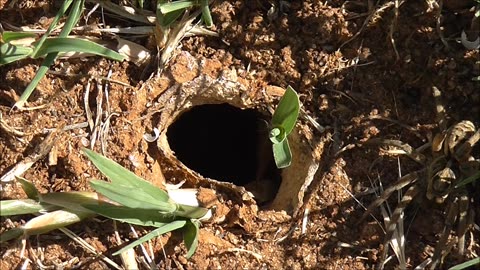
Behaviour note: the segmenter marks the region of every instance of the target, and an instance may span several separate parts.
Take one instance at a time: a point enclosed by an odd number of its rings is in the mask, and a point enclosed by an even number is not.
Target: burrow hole
[[[176,157],[189,168],[201,174],[202,176],[221,181],[230,182],[240,186],[246,186],[248,190],[257,196],[257,202],[266,203],[274,198],[265,194],[276,194],[280,184],[280,171],[276,168],[268,135],[267,117],[252,109],[241,109],[228,104],[209,104],[207,105],[198,105],[183,113],[168,127],[167,136],[170,147],[175,153]],[[262,198],[258,196],[268,196]]]

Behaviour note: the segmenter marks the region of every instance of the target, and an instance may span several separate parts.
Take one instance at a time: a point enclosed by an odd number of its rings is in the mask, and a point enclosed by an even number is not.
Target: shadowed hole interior
[[[256,180],[262,180],[266,177],[274,178],[279,181],[279,171],[274,164],[271,146],[268,137],[268,129],[266,117],[257,111],[250,109],[243,110],[228,104],[211,104],[196,106],[180,115],[176,121],[168,127],[167,136],[170,147],[175,153],[178,159],[188,167],[206,177],[221,181],[230,182],[242,186]],[[279,185],[272,185],[272,187],[277,191]]]

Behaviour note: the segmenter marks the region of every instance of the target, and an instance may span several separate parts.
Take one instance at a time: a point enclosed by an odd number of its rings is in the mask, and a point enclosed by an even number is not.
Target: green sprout
[[[290,134],[294,127],[298,117],[300,108],[300,103],[298,95],[292,87],[288,86],[277,107],[273,115],[271,123],[271,129],[269,133],[269,138],[272,143],[273,154],[277,168],[284,168],[290,166],[292,158],[292,156],[287,137]]]
[[[211,27],[213,24],[209,6],[208,7],[209,1],[207,0],[180,0],[176,1],[158,0],[157,5],[157,18],[159,25],[163,28],[169,28],[171,24],[175,21],[188,9],[194,7],[200,7],[202,15],[202,19],[207,27]]]
[[[90,184],[97,192],[59,192],[40,194],[33,184],[22,178],[17,178],[29,199],[11,200],[0,200],[1,216],[6,216],[26,214],[34,214],[38,216],[30,220],[23,226],[9,230],[0,234],[0,243],[19,237],[45,233],[80,221],[87,218],[99,215],[118,221],[136,225],[156,227],[156,229],[119,250],[112,255],[117,255],[157,236],[179,229],[183,229],[184,241],[188,251],[187,259],[193,255],[198,245],[198,235],[200,219],[206,216],[209,210],[201,207],[186,205],[172,200],[167,192],[155,186],[149,182],[137,176],[117,163],[105,157],[85,148],[84,153],[93,163],[111,182],[91,179]]]
[[[31,38],[35,36],[30,33],[16,32],[2,32],[0,36],[0,65],[4,65],[13,62],[28,58],[35,58],[45,57],[35,76],[27,87],[14,107],[22,108],[40,81],[45,75],[59,54],[63,52],[77,52],[94,54],[110,58],[121,62],[125,58],[118,53],[105,47],[85,39],[75,38],[69,38],[68,35],[77,23],[83,10],[84,0],[75,1],[71,0],[65,0],[46,32],[40,39],[29,45],[22,45],[20,41],[24,38]],[[73,2],[69,15],[58,37],[49,37],[49,36]]]

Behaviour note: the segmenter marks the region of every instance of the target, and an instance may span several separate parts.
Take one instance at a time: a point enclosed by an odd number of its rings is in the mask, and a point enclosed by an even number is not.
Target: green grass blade
[[[185,226],[186,222],[185,220],[178,220],[170,223],[166,225],[156,229],[144,236],[129,244],[113,254],[114,256],[122,253],[127,250],[132,248],[156,237],[161,235],[175,230],[181,228]]]
[[[292,87],[288,86],[275,111],[272,118],[272,127],[282,127],[285,131],[286,135],[290,134],[294,127],[298,117],[300,109],[300,103],[298,95]]]
[[[138,0],[138,1],[139,6],[142,10],[144,6],[144,0]]]
[[[28,198],[33,200],[38,201],[39,199],[39,192],[37,189],[33,184],[33,183],[25,179],[26,178],[16,176],[16,180],[21,184],[23,190],[26,194]]]
[[[76,0],[73,5],[69,13],[69,15],[59,35],[59,37],[67,37],[70,33],[73,28],[78,22],[82,13],[84,6],[84,0]]]
[[[157,10],[156,15],[158,23],[163,29],[168,28],[169,28],[171,24],[181,16],[185,10],[186,9],[181,9],[170,12],[166,14],[163,14],[158,7]],[[160,4],[157,6],[160,7]]]
[[[196,3],[198,1],[184,0],[178,0],[180,1],[176,1],[164,3],[160,3],[158,6],[161,13],[165,14],[179,10],[183,10],[187,8],[193,7]]]
[[[73,0],[65,0],[53,20],[49,26],[49,27],[42,37],[40,39],[37,44],[38,48],[37,46],[31,54],[35,55],[37,50],[41,47],[43,43],[53,30],[59,21],[60,19],[66,12],[70,6]],[[76,1],[79,2],[81,1]]]
[[[70,38],[48,38],[44,43],[41,49],[37,51],[37,56],[41,56],[46,55],[50,53],[63,52],[71,52],[88,53],[97,55],[109,58],[118,61],[123,61],[124,57],[120,54],[110,49],[91,41],[85,39],[75,38]]]
[[[27,87],[22,94],[20,98],[14,105],[14,107],[22,108],[42,78],[44,77],[52,63],[53,63],[58,55],[58,53],[49,53],[45,58],[35,76]],[[70,15],[67,20],[58,37],[67,37],[71,31],[74,25],[77,23],[83,8],[84,0],[73,1],[75,2],[70,12]],[[35,58],[37,53],[36,51],[41,49],[45,40],[50,33],[71,4],[73,0],[65,0],[60,10],[52,22],[47,31],[37,43],[35,48],[31,55]]]
[[[171,213],[177,210],[177,206],[175,203],[165,202],[156,199],[140,189],[133,189],[129,186],[122,185],[110,183],[104,181],[98,180],[91,180],[90,185],[99,193],[103,195],[111,200],[116,202],[120,204],[131,208],[148,209],[156,210],[168,213]]]
[[[0,216],[9,216],[27,214],[39,213],[45,211],[50,211],[59,209],[59,207],[51,205],[46,204],[42,204],[34,200],[30,199],[18,199],[14,200],[0,200]]]
[[[478,171],[478,172],[466,178],[461,180],[455,187],[455,188],[459,188],[475,181],[476,181],[480,179],[480,171]]]
[[[211,27],[213,25],[213,21],[209,7],[209,1],[207,0],[202,0],[201,4],[202,18],[207,27]]]
[[[1,39],[4,43],[8,43],[12,41],[28,38],[36,37],[37,35],[33,33],[23,32],[3,31],[5,32],[1,33]]]
[[[62,210],[58,210],[56,211],[47,213],[29,220],[23,227],[25,235],[33,235],[45,233],[55,229],[61,228],[81,221],[86,218],[92,217],[96,214],[90,212],[76,211],[68,210],[70,211]]]
[[[107,205],[81,205],[84,207],[98,214],[108,218],[127,223],[137,225],[144,226],[161,227],[173,221],[176,218],[172,215],[167,215],[159,213],[157,210],[139,209],[135,209],[123,206]]]
[[[199,224],[196,222],[198,221],[190,220],[185,224],[183,238],[188,251],[187,252],[186,258],[188,259],[193,256],[198,246],[198,244]]]
[[[288,139],[285,139],[284,141],[280,143],[272,144],[272,146],[274,158],[277,168],[284,168],[290,166],[292,158],[292,154],[291,153],[288,141]]]
[[[30,83],[24,91],[19,99],[14,105],[14,107],[21,108],[23,108],[26,102],[40,81],[45,75],[49,69],[50,65],[53,63],[56,58],[57,57],[58,53],[54,53],[46,56],[34,77]]]
[[[106,177],[110,179],[113,184],[128,187],[133,190],[135,189],[143,191],[148,194],[153,198],[160,201],[166,202],[170,201],[167,192],[155,186],[149,182],[137,176],[132,172],[126,169],[117,163],[112,160],[105,157],[99,154],[87,149],[83,149],[84,154],[89,158],[92,162]]]
[[[0,243],[3,243],[10,240],[15,239],[23,235],[24,233],[24,229],[22,228],[13,228],[13,229],[6,231],[0,234]]]
[[[187,218],[194,219],[198,219],[203,217],[208,211],[208,209],[202,207],[198,207],[186,205],[178,204],[178,208],[175,213],[175,215]]]
[[[32,53],[33,49],[29,47],[25,46],[19,46],[13,45],[9,43],[5,43],[0,45],[0,66],[8,64],[17,61],[27,58]]]
[[[106,202],[98,200],[98,194],[94,192],[54,192],[50,193],[40,194],[39,197],[40,201],[44,203],[58,206],[69,210],[76,211],[82,211],[89,212],[91,211],[81,206],[84,204],[93,204],[98,205]]]
[[[449,270],[456,270],[471,269],[468,267],[471,267],[476,268],[474,267],[480,265],[480,257],[478,257],[473,259],[472,259],[463,263],[456,265],[448,269]]]

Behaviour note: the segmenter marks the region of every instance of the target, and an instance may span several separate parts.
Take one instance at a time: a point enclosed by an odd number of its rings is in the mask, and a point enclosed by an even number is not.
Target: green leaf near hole
[[[275,111],[273,115],[271,125],[274,127],[282,127],[286,135],[290,134],[294,127],[298,117],[300,109],[300,103],[298,95],[292,87],[288,86]]]
[[[87,205],[81,205],[84,207],[98,214],[108,218],[113,219],[118,221],[136,225],[144,226],[161,227],[173,221],[176,218],[172,215],[167,215],[159,213],[160,212],[156,210],[146,209],[139,209],[122,206],[108,205],[101,205],[89,204]]]
[[[82,206],[84,204],[97,204],[95,205],[103,204],[107,204],[107,203],[99,199],[99,194],[94,192],[82,191],[74,191],[70,192],[54,192],[39,194],[39,201],[46,204],[53,205],[60,207],[67,210],[78,211],[91,212]]]
[[[272,146],[274,158],[277,168],[284,168],[290,166],[292,158],[292,156],[287,138],[280,143],[274,143]]]
[[[184,227],[187,221],[185,220],[177,220],[156,229],[142,237],[134,241],[113,254],[114,256],[122,253],[127,250],[132,248],[156,237],[171,231]]]
[[[162,212],[169,213],[175,212],[178,208],[176,204],[172,202],[165,202],[157,199],[151,196],[143,190],[138,188],[134,189],[130,186],[125,186],[125,185],[109,183],[104,181],[98,180],[91,180],[90,185],[99,193],[103,195],[109,199],[118,203],[125,206],[132,208],[157,210]]]
[[[201,218],[206,215],[209,209],[201,207],[185,205],[181,204],[177,204],[178,208],[174,213],[175,215],[187,218],[196,219]]]
[[[270,141],[274,144],[277,144],[283,142],[286,138],[286,134],[283,128],[281,127],[278,127],[274,128],[270,131],[269,136]]]
[[[128,170],[112,160],[105,157],[91,150],[83,149],[84,153],[103,174],[109,178],[114,185],[121,185],[128,188],[130,190],[140,190],[149,195],[149,197],[155,198],[158,201],[169,202],[169,197],[167,192],[155,186],[149,182],[136,175],[132,172]]]
[[[188,220],[184,228],[183,238],[188,251],[187,252],[186,258],[189,259],[195,252],[198,246],[198,242],[199,226],[198,222],[194,220]]]
[[[288,86],[277,107],[273,115],[271,123],[272,128],[269,134],[269,138],[272,143],[273,153],[277,168],[284,168],[290,166],[292,157],[287,137],[293,129],[298,118],[300,107],[300,102],[297,94],[292,87]]]

